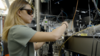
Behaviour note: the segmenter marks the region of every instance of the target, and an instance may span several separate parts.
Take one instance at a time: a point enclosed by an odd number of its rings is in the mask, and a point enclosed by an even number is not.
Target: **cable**
[[[92,0],[94,4],[95,8],[96,9],[98,14],[100,15],[100,11],[99,13],[100,10],[97,6],[96,2],[94,1],[96,0]]]
[[[91,16],[90,18],[91,14],[90,16],[91,12],[90,7],[90,0],[88,0],[88,4],[89,14],[89,18],[91,22]],[[91,25],[90,21],[89,24],[90,25]]]
[[[75,12],[73,17],[72,24],[71,28],[72,28],[74,20],[76,13],[76,12],[78,5],[79,0],[77,0],[77,2]]]
[[[67,13],[63,11],[63,12],[66,16],[66,18],[68,17]],[[64,20],[66,21],[67,19]]]
[[[98,0],[96,2],[98,6]]]
[[[91,28],[93,27],[89,27],[87,28],[82,30],[78,32],[77,32],[67,39],[62,45],[59,52],[59,56],[60,56],[60,53],[63,46],[67,41],[75,35],[81,32],[90,28]],[[97,26],[100,25],[99,23],[98,25],[95,26]]]
[[[98,7],[98,0],[96,2]],[[98,10],[100,11],[99,7]]]
[[[56,23],[58,19],[59,23],[60,22],[62,22],[57,18],[60,18],[58,17],[62,14],[62,10],[59,15],[57,17]]]
[[[87,29],[89,28],[87,28],[81,31],[76,33],[67,39],[62,45],[59,52],[59,56],[60,56],[60,52],[64,44],[71,38],[75,35]]]
[[[66,16],[67,17],[68,16],[66,12],[63,11],[63,12]]]
[[[97,14],[96,12],[94,19],[94,21],[97,17]]]

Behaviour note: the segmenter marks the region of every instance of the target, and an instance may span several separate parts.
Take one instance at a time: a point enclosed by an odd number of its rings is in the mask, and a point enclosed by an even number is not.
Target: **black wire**
[[[91,12],[90,7],[90,0],[88,0],[88,4],[89,14],[89,19],[91,20],[90,16]]]
[[[99,11],[96,3],[95,0],[92,0],[94,4],[95,8],[97,11],[98,15],[100,15],[100,12]]]
[[[98,14],[97,11],[94,17],[94,20],[97,18]]]

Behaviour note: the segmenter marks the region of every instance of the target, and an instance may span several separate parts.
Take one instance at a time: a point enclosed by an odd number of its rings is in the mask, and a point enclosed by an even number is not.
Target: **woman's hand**
[[[63,24],[61,25],[65,24],[66,26],[67,29],[68,27],[68,25],[67,21],[65,21],[61,23]]]

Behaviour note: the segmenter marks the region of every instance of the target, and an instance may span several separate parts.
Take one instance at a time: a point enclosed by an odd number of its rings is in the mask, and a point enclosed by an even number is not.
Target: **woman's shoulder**
[[[13,31],[17,30],[17,31],[25,29],[29,29],[29,27],[24,25],[15,25],[11,27],[10,30],[15,30]]]
[[[15,25],[11,27],[11,29],[16,28],[16,29],[19,28],[28,28],[26,27],[30,28],[28,26],[24,25]]]
[[[22,27],[28,27],[24,25],[15,25],[10,28]]]

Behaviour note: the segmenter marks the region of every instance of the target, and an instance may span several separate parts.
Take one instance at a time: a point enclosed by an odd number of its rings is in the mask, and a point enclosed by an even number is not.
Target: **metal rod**
[[[37,31],[40,31],[40,23],[39,25],[40,21],[40,0],[35,0],[36,9],[35,13],[36,11],[36,15],[37,23]]]
[[[35,0],[35,17],[37,21],[37,31],[40,31],[40,0]],[[35,52],[35,56],[39,56],[39,50],[38,50],[36,51]]]
[[[2,17],[0,17],[0,26],[1,24],[0,29],[0,34],[1,36],[0,37],[2,37],[2,29],[3,31],[2,24]]]
[[[91,16],[90,5],[90,0],[88,0],[88,4],[89,12],[89,20],[91,20]],[[92,22],[89,22],[89,26],[91,23]]]

